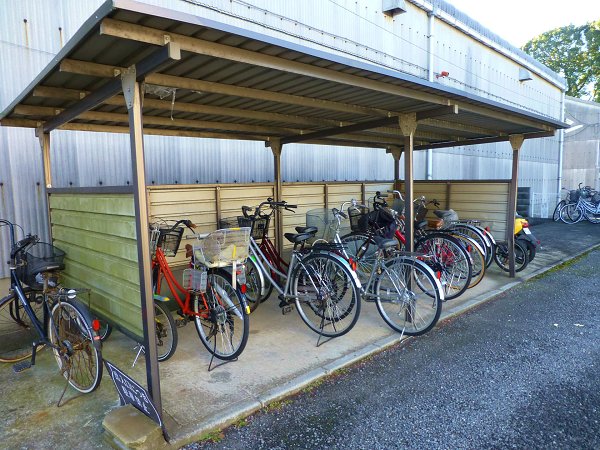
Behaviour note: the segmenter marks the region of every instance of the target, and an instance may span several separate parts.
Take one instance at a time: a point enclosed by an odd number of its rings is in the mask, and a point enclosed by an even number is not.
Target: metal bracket
[[[133,107],[134,96],[134,92],[136,80],[136,68],[134,64],[121,73],[122,88],[126,104],[128,110]]]
[[[399,127],[402,134],[406,137],[412,135],[416,132],[417,126],[417,120],[416,113],[409,113],[407,114],[401,114],[399,117]]]

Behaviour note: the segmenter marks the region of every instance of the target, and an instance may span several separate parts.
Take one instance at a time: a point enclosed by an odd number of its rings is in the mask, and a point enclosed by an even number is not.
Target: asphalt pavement
[[[336,374],[292,397],[274,404],[222,432],[210,435],[216,442],[205,441],[189,445],[187,449],[446,449],[503,448],[600,449],[600,278],[600,250],[596,249],[580,258],[523,283],[464,314],[446,321],[426,335],[397,345]],[[558,239],[558,245],[567,245],[567,239]]]

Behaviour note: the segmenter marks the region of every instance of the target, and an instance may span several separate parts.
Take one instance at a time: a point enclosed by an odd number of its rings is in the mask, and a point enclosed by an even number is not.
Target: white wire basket
[[[197,245],[193,246],[193,254],[195,263],[203,265],[210,268],[232,266],[230,265],[244,263],[249,254],[250,236],[251,227],[242,227],[217,230],[200,239]]]
[[[207,273],[206,268],[194,269],[189,268],[183,271],[183,286],[186,290],[191,291],[202,292],[206,292],[207,278]]]

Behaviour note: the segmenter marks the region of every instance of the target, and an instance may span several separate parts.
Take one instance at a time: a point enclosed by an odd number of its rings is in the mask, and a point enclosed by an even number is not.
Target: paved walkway
[[[316,348],[316,336],[301,321],[297,313],[282,316],[274,299],[265,303],[252,315],[250,340],[239,361],[222,366],[211,372],[207,372],[209,355],[199,341],[191,324],[180,330],[179,346],[173,358],[160,366],[163,403],[167,424],[176,445],[181,445],[198,437],[203,431],[223,424],[240,414],[260,409],[268,402],[301,389],[313,381],[337,369],[397,342],[399,337],[383,323],[373,304],[364,304],[358,324],[348,335]],[[0,406],[0,437],[7,448],[104,448],[101,423],[107,411],[118,406],[117,393],[106,374],[99,390],[90,396],[75,398],[58,410],[55,405],[64,386],[50,352],[42,352],[34,369],[16,375],[8,365],[0,366],[0,395],[3,400]],[[600,226],[584,223],[570,226],[551,222],[531,227],[543,244],[533,263],[515,279],[510,279],[494,265],[482,283],[459,298],[445,303],[443,317],[456,314],[542,271],[600,244]],[[103,350],[103,356],[144,383],[145,373],[143,361],[130,368],[135,355],[133,342],[119,333],[113,333]]]

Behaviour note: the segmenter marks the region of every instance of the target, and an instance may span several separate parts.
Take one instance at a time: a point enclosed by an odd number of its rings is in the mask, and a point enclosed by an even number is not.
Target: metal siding
[[[206,7],[182,0],[144,0],[148,3],[199,15],[347,56],[359,57],[426,78],[427,56],[427,14],[408,2],[409,12],[391,19],[380,13],[380,0],[350,0],[294,2],[273,2],[254,0],[250,6],[239,1],[206,0]],[[59,2],[19,1],[4,5],[0,20],[0,111],[4,108],[47,63],[60,48],[59,26],[65,43],[103,0],[63,0]],[[256,142],[146,136],[147,180],[156,184],[235,182],[242,183],[273,181],[272,154],[263,144]],[[511,104],[518,103],[552,117],[559,117],[559,90],[534,75],[534,81],[517,83],[518,65],[438,20],[435,28],[436,54],[444,59],[435,63],[437,71],[445,69],[444,62],[463,61],[463,68],[450,68],[450,79],[440,79],[439,83],[453,83],[458,87],[482,95],[499,96]],[[37,233],[47,240],[47,222],[39,144],[31,129],[0,128],[1,158],[9,164],[0,164],[0,215],[21,224],[27,232]],[[59,131],[52,134],[52,156],[54,185],[60,187],[111,185],[125,185],[130,179],[129,137],[125,135]],[[291,145],[285,147],[282,162],[283,177],[286,181],[391,179],[393,175],[393,159],[381,150],[335,147]],[[510,153],[508,143],[434,152],[434,178],[503,178],[510,170]],[[530,183],[534,189],[555,190],[557,139],[531,140],[522,153],[524,162],[530,153],[543,161],[522,164],[520,184]],[[425,178],[425,152],[416,152],[415,157],[415,178]],[[19,60],[19,70],[13,70],[6,65]],[[0,254],[6,261],[7,245],[1,245]],[[0,277],[9,275],[5,264],[0,269]],[[26,43],[24,17],[27,21],[29,47]]]

